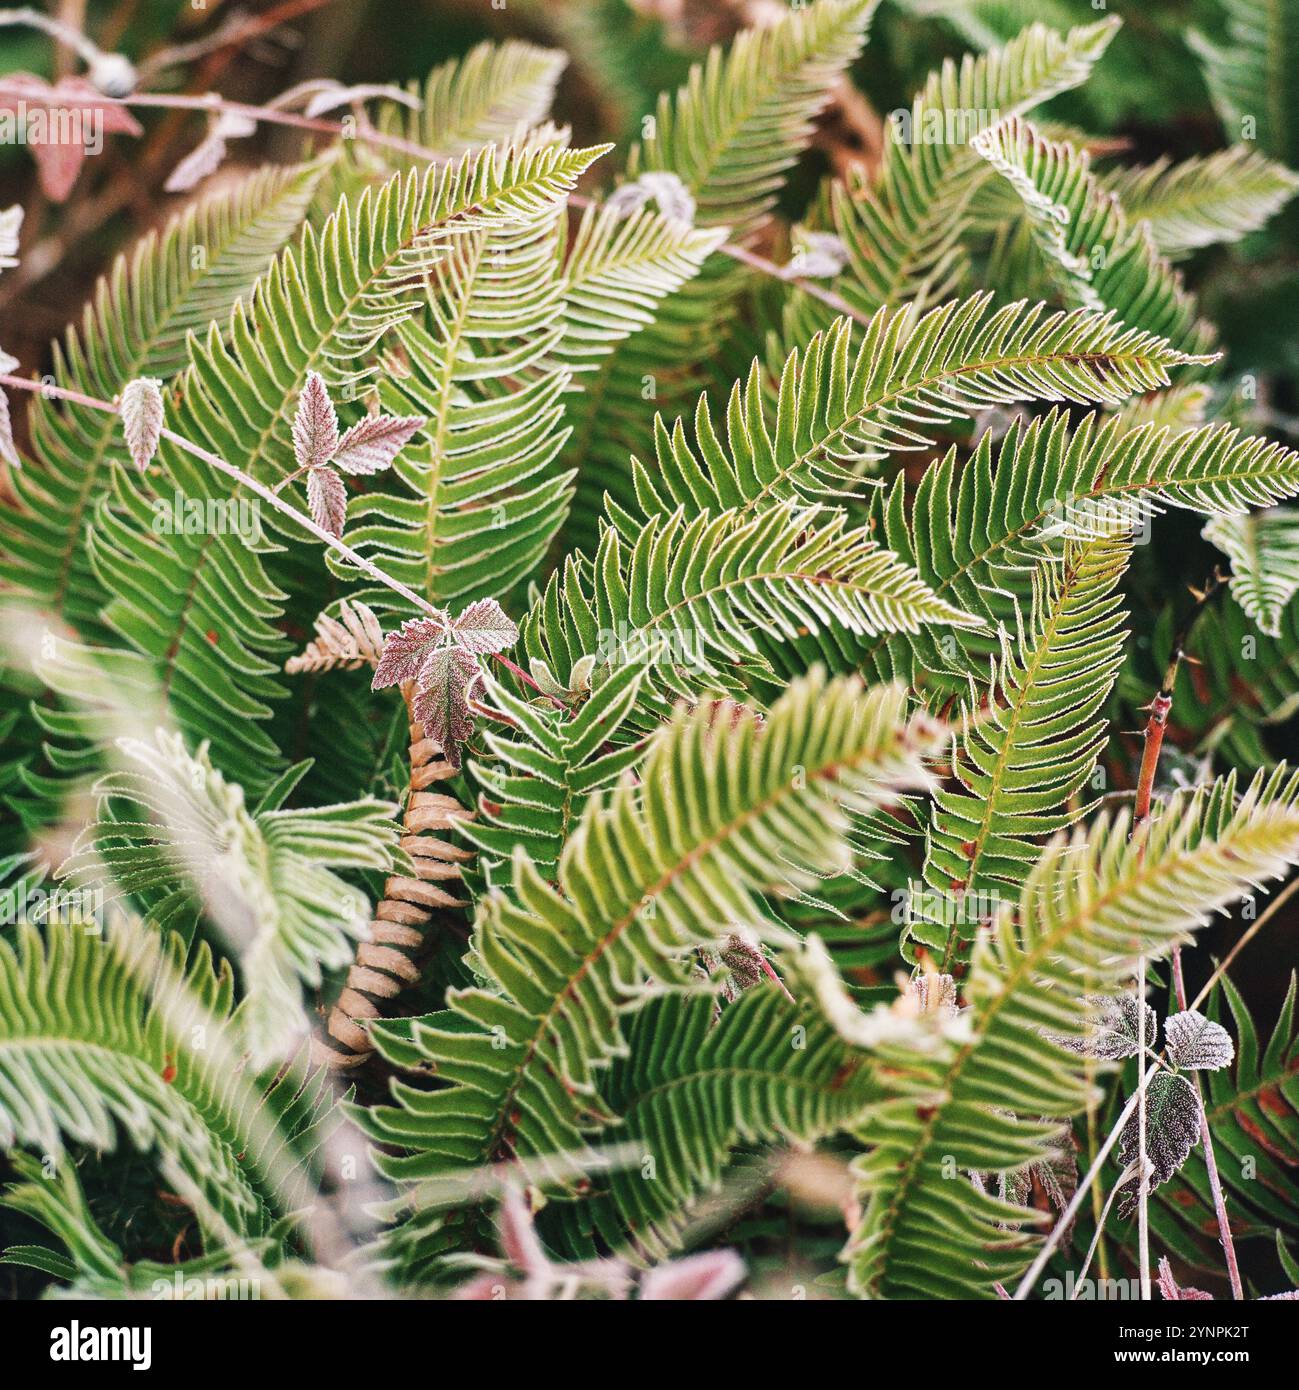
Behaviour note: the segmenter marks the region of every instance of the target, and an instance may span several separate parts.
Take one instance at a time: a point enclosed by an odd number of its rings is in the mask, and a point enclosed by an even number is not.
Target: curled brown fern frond
[[[316,1040],[316,1060],[340,1070],[362,1065],[374,1050],[366,1024],[382,1014],[384,1004],[420,978],[416,957],[435,912],[467,906],[453,889],[462,877],[462,866],[473,852],[442,837],[457,821],[474,817],[454,797],[430,789],[454,772],[436,741],[425,736],[423,726],[413,720],[410,725],[410,778],[403,818],[404,833],[399,843],[413,864],[414,874],[391,874],[385,882],[383,897],[374,910],[369,939],[359,942],[343,988],[326,1022],[328,1038]],[[409,683],[401,688],[409,710],[413,691]]]
[[[339,616],[336,620],[324,611],[315,618],[316,639],[309,644],[303,652],[289,659],[284,666],[287,673],[320,672],[336,669],[358,669],[362,664],[377,665],[384,641],[383,630],[376,616],[368,606],[358,601],[342,600],[339,606]]]

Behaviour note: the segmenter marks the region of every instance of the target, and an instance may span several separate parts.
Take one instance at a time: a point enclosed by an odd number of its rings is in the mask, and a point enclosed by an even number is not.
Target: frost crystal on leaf
[[[343,472],[352,475],[370,475],[388,468],[399,451],[426,422],[423,416],[403,417],[371,415],[349,427],[337,444],[331,460],[332,464]]]
[[[128,383],[122,393],[120,409],[124,433],[134,464],[142,472],[156,453],[160,439],[164,415],[164,405],[160,380],[143,376]]]
[[[1218,1070],[1230,1064],[1234,1057],[1234,1043],[1225,1029],[1194,1009],[1169,1016],[1165,1021],[1164,1028],[1169,1060],[1178,1068]]]
[[[456,641],[467,650],[481,655],[499,652],[512,645],[518,638],[518,629],[496,600],[488,598],[471,603],[453,623],[452,628]]]
[[[308,501],[312,517],[316,524],[336,537],[341,537],[346,518],[347,495],[345,485],[340,476],[328,468],[313,468],[308,472],[307,485]]]
[[[623,184],[609,196],[605,206],[617,215],[627,216],[641,209],[652,199],[657,202],[660,211],[664,217],[685,224],[693,224],[696,210],[695,200],[681,179],[675,174],[663,172],[646,172],[634,180]]]
[[[337,417],[323,379],[318,372],[310,371],[300,396],[293,426],[293,437],[298,468],[321,468],[330,461],[339,445],[339,437]]]
[[[1064,1036],[1044,1030],[1044,1035],[1059,1046],[1078,1055],[1107,1060],[1119,1060],[1136,1055],[1140,1049],[1139,1017],[1144,1019],[1147,1049],[1153,1048],[1156,1038],[1156,1017],[1152,1008],[1132,995],[1087,995],[1084,1000],[1089,1011],[1088,1031],[1081,1037]]]
[[[795,252],[791,259],[781,270],[782,278],[788,279],[811,278],[831,278],[841,273],[849,262],[849,253],[841,239],[834,234],[819,232],[802,232],[797,238]]]
[[[472,733],[472,716],[469,705],[470,686],[482,677],[473,655],[459,647],[442,647],[429,654],[420,670],[417,692],[412,702],[412,711],[417,721],[423,725],[425,734],[439,745],[447,762],[458,770],[461,762],[459,746]]]
[[[1146,1102],[1146,1156],[1152,1170],[1148,1185],[1149,1191],[1169,1180],[1182,1166],[1199,1137],[1200,1105],[1195,1089],[1183,1076],[1161,1071],[1148,1084]],[[1134,1108],[1122,1132],[1119,1148],[1119,1162],[1124,1167],[1137,1162],[1139,1154],[1139,1108]],[[1135,1176],[1125,1185],[1119,1212],[1125,1215],[1134,1208],[1137,1194],[1137,1180]]]

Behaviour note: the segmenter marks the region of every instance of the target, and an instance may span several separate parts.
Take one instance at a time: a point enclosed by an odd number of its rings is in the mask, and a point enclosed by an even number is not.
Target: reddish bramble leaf
[[[418,675],[418,691],[412,702],[412,712],[416,720],[423,725],[425,736],[433,740],[441,747],[444,758],[454,768],[459,769],[461,762],[459,745],[471,735],[473,724],[469,703],[470,687],[482,677],[473,655],[458,647],[445,647],[433,651],[427,658]]]
[[[141,377],[128,382],[122,393],[120,407],[123,430],[132,458],[138,470],[144,471],[157,450],[163,425],[164,405],[160,381],[155,378]]]
[[[323,379],[316,371],[308,372],[306,383],[300,395],[293,427],[293,434],[297,464],[301,468],[320,469],[330,461],[339,444],[339,434],[336,414]]]
[[[376,690],[416,679],[425,661],[434,649],[446,641],[448,630],[445,624],[432,619],[425,618],[405,621],[400,629],[392,632],[388,635],[372,681],[372,689]]]
[[[478,654],[489,654],[502,651],[518,640],[518,630],[495,599],[485,598],[470,604],[455,620],[452,626],[456,640],[465,648]]]
[[[403,417],[371,415],[353,425],[343,434],[332,457],[332,464],[342,472],[352,475],[370,475],[390,467],[397,453],[426,422],[423,416]]]
[[[347,498],[346,488],[341,477],[329,468],[314,468],[309,471],[307,490],[311,514],[317,525],[336,537],[341,537],[345,523]]]

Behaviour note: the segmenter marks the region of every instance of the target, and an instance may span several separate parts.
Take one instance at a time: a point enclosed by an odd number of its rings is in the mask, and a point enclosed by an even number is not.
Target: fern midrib
[[[1002,789],[1002,782],[1010,762],[1020,721],[1031,699],[1046,656],[1059,632],[1068,602],[1082,573],[1082,555],[1080,555],[1062,578],[1050,622],[1041,632],[1030,664],[1021,674],[1009,724],[1004,729],[1002,745],[998,752],[990,793],[984,800],[984,806],[964,887],[966,891],[978,885],[978,868],[986,848],[992,820]],[[949,930],[942,966],[944,973],[948,970],[957,936],[957,928],[954,924]]]
[[[756,819],[766,815],[785,798],[797,792],[792,781],[781,786],[701,842],[664,870],[658,880],[640,894],[633,909],[614,921],[592,951],[587,953],[563,990],[540,1018],[539,1025],[516,1070],[516,1076],[498,1109],[498,1117],[485,1148],[490,1156],[500,1152],[501,1144],[511,1144],[515,1130],[510,1118],[513,1101],[539,1048],[551,1029],[551,1020],[575,994],[582,979],[603,955],[639,917],[644,901],[656,898],[692,869],[699,860],[739,834]],[[833,781],[844,771],[868,761],[880,751],[872,746],[860,750],[857,758],[839,757],[807,774],[807,782]]]
[[[1141,354],[1091,353],[1068,352],[984,359],[904,383],[874,400],[866,402],[816,442],[813,447],[792,461],[739,508],[741,514],[760,505],[775,487],[809,464],[838,437],[851,427],[868,422],[873,413],[889,409],[898,400],[916,393],[935,389],[950,381],[985,372],[1062,362],[1071,365],[1141,361]],[[867,465],[883,460],[870,459],[859,462],[856,471],[859,478]],[[885,458],[892,451],[884,450]]]

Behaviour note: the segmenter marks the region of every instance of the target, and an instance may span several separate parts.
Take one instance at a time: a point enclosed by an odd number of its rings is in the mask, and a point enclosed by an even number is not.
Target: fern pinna
[[[1293,435],[1294,366],[1242,330],[1230,281],[1279,274],[1299,126],[1247,0],[1186,47],[1226,139],[1185,158],[1123,164],[1112,106],[1141,46],[1117,22],[1011,28],[1015,8],[813,0],[739,30],[687,62],[671,25],[636,29],[646,71],[678,72],[658,101],[533,37],[474,46],[422,80],[351,86],[315,79],[261,106],[204,100],[209,132],[169,185],[191,187],[262,127],[301,137],[296,161],[221,176],[110,266],[84,311],[39,361],[0,352],[0,1256],[20,1288],[134,1296],[174,1273],[181,1281],[252,1273],[283,1293],[639,1297],[1027,1298],[1130,1278],[1138,1295],[1258,1297],[1293,1279],[1299,1147],[1294,985],[1269,1000],[1243,952],[1257,936],[1283,954],[1285,882],[1299,861],[1299,457]],[[556,6],[556,42],[634,52],[624,5]],[[189,1233],[164,1243],[112,1174],[153,1172]],[[869,51],[915,96],[886,117],[855,87]],[[934,66],[898,41],[951,26],[973,51]],[[23,208],[0,213],[0,270],[19,277]],[[626,149],[614,96],[644,101]]]

